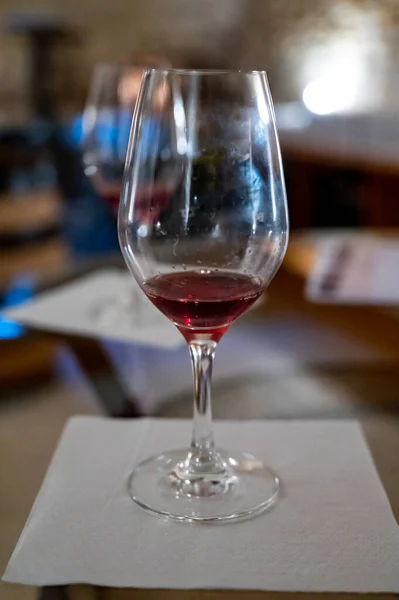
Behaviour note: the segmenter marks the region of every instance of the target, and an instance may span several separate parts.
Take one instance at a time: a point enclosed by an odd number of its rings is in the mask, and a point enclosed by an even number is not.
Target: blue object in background
[[[19,324],[15,322],[0,314],[0,339],[16,339],[20,337],[24,334],[24,328]]]
[[[127,151],[132,119],[132,114],[130,110],[119,110],[116,115],[113,111],[104,110],[98,112],[96,124],[94,129],[89,135],[94,138],[100,154],[104,156],[108,153],[111,155],[115,153],[115,149],[120,149],[121,157],[123,161]],[[82,116],[78,116],[74,120],[71,125],[69,133],[69,143],[76,147],[82,147],[84,140],[84,124]]]
[[[115,216],[101,199],[93,188],[89,179],[84,172],[81,153],[84,142],[83,118],[79,114],[63,131],[64,144],[71,154],[71,165],[73,154],[77,170],[74,175],[77,180],[76,190],[72,196],[66,198],[63,226],[65,236],[75,258],[87,258],[92,255],[119,251],[116,220]],[[91,135],[95,135],[98,152],[102,157],[113,156],[116,149],[120,154],[119,158],[122,166],[127,152],[132,117],[131,112],[122,110],[118,114],[117,120],[112,112],[104,111],[103,118],[98,119],[95,130]],[[166,137],[159,119],[153,118],[147,120],[143,126],[143,133],[145,144],[142,153],[143,161],[149,156],[153,148],[158,148],[159,142],[166,143]]]
[[[116,219],[108,207],[101,199],[93,188],[90,181],[84,172],[83,160],[81,155],[82,117],[78,116],[71,122],[57,129],[55,137],[56,141],[55,155],[57,161],[58,181],[64,200],[64,211],[62,221],[63,233],[75,260],[86,259],[92,256],[115,252],[119,250],[117,235]]]
[[[30,274],[26,274],[15,277],[4,296],[1,308],[3,309],[13,307],[23,303],[32,298],[34,294],[37,284],[36,277]],[[0,339],[15,339],[20,337],[25,333],[25,329],[21,325],[5,316],[0,314]]]
[[[63,219],[63,231],[72,254],[76,260],[88,258],[94,255],[105,254],[119,251],[116,220],[102,201],[93,192],[71,200],[65,208]]]

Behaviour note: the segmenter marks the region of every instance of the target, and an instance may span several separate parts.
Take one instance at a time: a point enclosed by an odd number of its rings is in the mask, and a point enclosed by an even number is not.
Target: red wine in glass
[[[187,271],[157,275],[144,283],[143,290],[156,307],[168,317],[179,329],[187,341],[191,341],[199,334],[206,334],[215,342],[219,341],[230,325],[258,299],[264,290],[264,284],[260,278],[222,270],[212,271],[203,268],[201,271]]]
[[[120,189],[117,189],[115,185],[115,189],[112,189],[104,191],[101,195],[102,198],[106,203],[114,214],[117,215],[120,199]]]
[[[118,220],[119,241],[125,261],[141,288],[156,307],[176,325],[188,343],[194,381],[194,424],[189,448],[180,450],[164,451],[135,465],[128,482],[129,493],[136,504],[154,514],[188,522],[228,522],[254,516],[272,505],[277,498],[279,482],[275,474],[259,459],[239,450],[232,454],[216,449],[212,430],[211,377],[217,343],[233,322],[257,301],[282,262],[288,240],[288,215],[280,154],[270,93],[265,72],[154,69],[144,73],[132,125]],[[158,100],[161,89],[163,101]]]
[[[142,186],[136,194],[136,216],[144,223],[150,223],[156,220],[171,198],[171,191],[170,186],[164,184],[156,186]],[[107,184],[103,183],[97,186],[98,193],[111,209],[114,214],[117,215],[120,201],[121,186],[114,184]]]

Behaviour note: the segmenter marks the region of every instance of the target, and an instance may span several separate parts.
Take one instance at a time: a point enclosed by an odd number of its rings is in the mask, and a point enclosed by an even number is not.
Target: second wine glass
[[[86,175],[90,178],[95,189],[101,198],[108,204],[115,215],[118,209],[129,136],[135,102],[137,94],[135,86],[140,86],[141,75],[135,76],[136,71],[127,65],[111,64],[103,64],[97,66],[94,72],[83,119],[83,160]]]
[[[217,344],[235,320],[259,298],[280,266],[288,242],[288,214],[282,168],[271,98],[265,72],[160,70],[145,72],[134,117],[119,213],[119,237],[123,256],[134,277],[153,304],[175,324],[188,343],[194,375],[194,421],[191,448],[167,451],[136,466],[129,480],[129,491],[135,502],[151,512],[185,521],[231,521],[259,513],[275,501],[278,491],[278,478],[260,459],[241,451],[223,452],[215,446],[212,427],[210,390],[213,359]],[[150,145],[145,134],[148,123],[152,124]]]
[[[85,172],[97,193],[110,209],[111,215],[116,219],[119,203],[133,112],[140,87],[143,69],[126,64],[99,64],[94,71],[83,119],[83,133],[82,154]],[[139,325],[138,317],[142,299],[140,291],[135,286],[127,284],[125,293],[118,295],[111,290],[106,298],[100,298],[93,308],[92,313],[95,319],[101,323],[111,325],[118,319]]]

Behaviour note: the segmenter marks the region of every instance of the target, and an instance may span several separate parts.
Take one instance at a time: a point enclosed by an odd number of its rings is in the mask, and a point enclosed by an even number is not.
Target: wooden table
[[[57,234],[53,233],[60,225],[62,217],[62,209],[60,197],[55,191],[49,190],[43,191],[33,191],[21,194],[1,195],[0,200],[0,241],[9,240],[23,239],[24,235],[31,235],[41,232],[51,232],[45,239],[39,239],[27,244],[4,246],[0,249],[0,288],[4,290],[14,277],[21,273],[31,272],[41,280],[55,275],[70,262],[70,253],[64,240]]]
[[[320,237],[329,233],[318,230],[311,232],[307,231],[299,232],[291,236],[289,245],[284,263],[283,270],[288,277],[294,293],[284,298],[284,302],[292,303],[304,314],[310,315],[315,319],[330,323],[360,340],[364,340],[378,348],[391,353],[394,357],[398,356],[399,340],[399,307],[390,309],[384,307],[358,306],[320,305],[303,301],[303,290],[304,284],[315,263],[317,251],[317,243]],[[365,234],[373,233],[386,238],[399,239],[399,230],[395,229],[378,230],[364,229]]]

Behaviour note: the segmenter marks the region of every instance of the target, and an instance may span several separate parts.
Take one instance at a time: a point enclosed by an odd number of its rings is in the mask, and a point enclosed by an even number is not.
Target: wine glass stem
[[[211,384],[212,369],[214,356],[217,343],[209,340],[205,341],[198,341],[196,340],[189,343],[189,347],[192,363],[194,379],[194,413],[193,434],[191,446],[193,456],[198,460],[207,462],[212,459],[214,444],[212,425]]]

